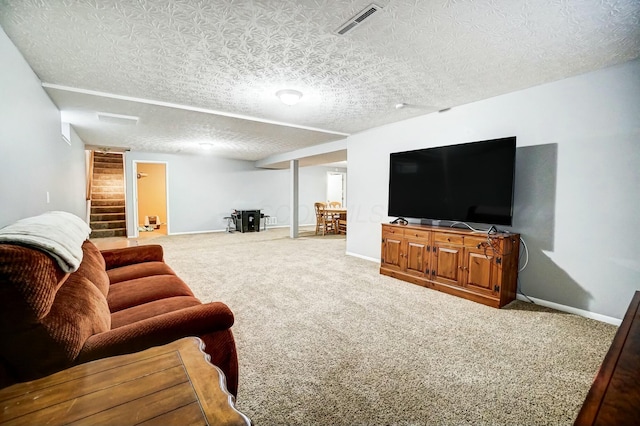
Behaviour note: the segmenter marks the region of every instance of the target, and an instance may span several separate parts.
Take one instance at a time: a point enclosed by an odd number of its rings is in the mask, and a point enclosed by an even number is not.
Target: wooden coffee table
[[[194,424],[225,425],[250,425],[251,421],[234,407],[235,399],[226,389],[226,380],[222,371],[208,362],[208,356],[202,350],[203,345],[200,339],[191,336],[164,346],[152,348],[142,352],[103,359],[76,366],[38,380],[13,385],[0,390],[0,424],[24,425],[43,424],[52,425],[69,424],[110,424],[127,425],[131,424],[186,425]]]

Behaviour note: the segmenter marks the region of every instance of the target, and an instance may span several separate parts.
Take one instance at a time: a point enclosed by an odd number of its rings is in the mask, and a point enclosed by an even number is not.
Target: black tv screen
[[[429,219],[479,223],[495,225],[512,225],[515,164],[516,137],[503,138],[462,144],[394,153],[390,154],[390,166],[388,215],[394,217]]]

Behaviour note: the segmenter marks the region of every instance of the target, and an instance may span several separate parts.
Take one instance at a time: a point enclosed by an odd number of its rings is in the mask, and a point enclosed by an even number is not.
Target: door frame
[[[139,222],[138,211],[138,186],[137,171],[139,163],[146,164],[165,164],[165,181],[166,213],[167,235],[171,235],[170,224],[169,216],[170,218],[169,185],[169,163],[165,161],[137,160],[132,160],[132,177],[133,183],[132,187],[133,205],[132,207],[133,211],[134,238],[139,238],[139,232],[138,227]]]

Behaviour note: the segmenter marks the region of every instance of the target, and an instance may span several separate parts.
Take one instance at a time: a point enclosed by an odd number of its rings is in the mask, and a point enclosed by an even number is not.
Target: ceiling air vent
[[[335,32],[335,33],[339,35],[343,35],[348,32],[352,30],[368,18],[369,18],[375,13],[382,9],[382,7],[372,3],[357,14],[353,17],[341,25]]]

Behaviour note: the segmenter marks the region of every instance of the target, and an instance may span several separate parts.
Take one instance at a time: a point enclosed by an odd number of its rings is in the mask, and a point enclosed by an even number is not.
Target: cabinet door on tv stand
[[[430,252],[428,239],[414,239],[405,237],[403,250],[405,261],[405,265],[406,273],[412,275],[420,277],[428,276],[429,272],[429,260]]]
[[[400,271],[403,267],[402,263],[402,242],[401,235],[387,234],[383,234],[382,251],[382,266],[387,269]]]
[[[493,251],[488,249],[465,248],[465,261],[463,266],[464,274],[464,285],[475,293],[491,296],[496,296],[499,292],[501,283],[500,282],[501,274],[500,267],[496,260],[496,257]]]
[[[459,286],[462,282],[461,275],[463,266],[462,251],[462,247],[450,245],[434,242],[433,246],[432,271],[431,280],[440,283]]]

